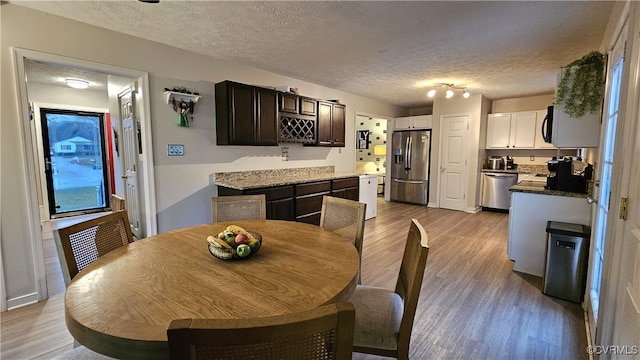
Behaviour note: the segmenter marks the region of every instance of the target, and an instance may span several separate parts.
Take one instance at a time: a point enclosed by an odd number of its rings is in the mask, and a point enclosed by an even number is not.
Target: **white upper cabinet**
[[[432,115],[421,115],[419,116],[414,116],[395,118],[394,121],[394,130],[419,129],[432,129]]]
[[[537,112],[533,111],[506,113],[490,114],[488,116],[486,146],[487,149],[535,149],[535,144],[537,121]]]
[[[488,117],[486,147],[491,149],[498,148],[510,148],[511,114],[509,113],[502,113],[500,114],[489,114]]]
[[[512,113],[511,125],[510,142],[511,148],[522,148],[531,149],[535,147],[536,117],[536,112],[519,112],[515,113]]]

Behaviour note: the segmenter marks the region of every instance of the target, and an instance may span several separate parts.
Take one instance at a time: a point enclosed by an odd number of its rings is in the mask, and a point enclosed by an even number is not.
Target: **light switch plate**
[[[168,156],[183,156],[184,154],[184,146],[180,144],[168,144],[167,147],[167,152]]]

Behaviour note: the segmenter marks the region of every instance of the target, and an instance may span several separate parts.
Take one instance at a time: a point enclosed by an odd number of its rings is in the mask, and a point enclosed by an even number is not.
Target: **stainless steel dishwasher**
[[[506,210],[510,208],[511,193],[508,188],[517,183],[518,175],[514,173],[492,172],[485,172],[483,175],[482,207],[486,208]]]

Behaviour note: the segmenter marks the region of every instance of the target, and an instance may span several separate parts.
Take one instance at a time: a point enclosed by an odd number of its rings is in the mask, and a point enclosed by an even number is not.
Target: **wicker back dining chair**
[[[239,220],[266,220],[266,197],[263,193],[256,195],[237,195],[212,197],[212,223]]]
[[[324,195],[321,211],[320,226],[331,231],[338,233],[353,243],[358,252],[361,264],[365,221],[366,205],[357,201]],[[359,270],[358,277],[358,284],[361,284],[361,276]]]
[[[427,235],[424,229],[417,220],[412,219],[396,284],[395,290],[361,285],[357,286],[349,301],[355,305],[356,311],[356,321],[354,339],[354,352],[365,353],[396,358],[404,360],[408,359],[411,333],[426,265],[429,248]]]
[[[133,242],[133,238],[127,212],[123,210],[63,228],[54,230],[54,237],[64,279],[66,286],[76,276],[78,272],[103,255],[117,248]]]
[[[274,360],[279,359],[312,360],[329,359],[346,360],[352,358],[355,309],[351,303],[335,303],[301,312],[274,316],[238,319],[186,319],[174,320],[170,323],[167,333],[171,360],[202,360],[217,359],[238,360],[245,359]]]

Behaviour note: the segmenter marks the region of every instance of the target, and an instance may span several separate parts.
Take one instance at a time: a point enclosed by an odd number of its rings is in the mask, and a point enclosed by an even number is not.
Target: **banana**
[[[214,239],[220,246],[221,247],[227,249],[232,249],[233,251],[233,247],[229,245],[226,241],[218,238],[214,238]]]
[[[236,253],[234,249],[223,240],[211,235],[207,237],[208,247],[211,254],[219,258],[224,259],[229,259],[233,258]]]
[[[209,244],[214,246],[220,248],[222,247],[220,243],[217,242],[215,237],[211,236],[208,236],[207,239],[207,241]]]
[[[235,251],[233,248],[225,248],[216,246],[215,244],[210,242],[209,245],[209,251],[215,256],[219,258],[224,260],[233,258]]]

